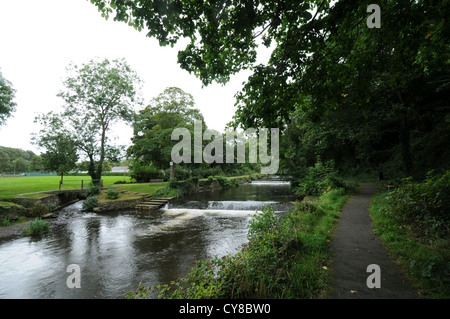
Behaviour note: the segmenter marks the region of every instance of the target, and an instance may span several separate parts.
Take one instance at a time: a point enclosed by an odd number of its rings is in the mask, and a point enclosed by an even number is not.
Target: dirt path
[[[417,298],[416,294],[411,290],[407,281],[402,276],[378,238],[372,232],[372,223],[368,211],[370,200],[375,190],[375,184],[362,184],[361,188],[343,207],[332,244],[334,263],[334,290],[330,298],[347,298],[364,299],[381,298],[386,299]],[[374,278],[375,274],[373,270],[367,272],[367,267],[372,264],[379,265],[380,288],[368,288],[367,282],[369,275],[371,283],[377,282]]]

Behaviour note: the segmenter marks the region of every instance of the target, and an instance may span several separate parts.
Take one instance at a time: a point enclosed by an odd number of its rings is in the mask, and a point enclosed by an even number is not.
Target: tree
[[[42,160],[41,156],[37,155],[34,155],[31,160],[30,163],[30,170],[33,171],[38,171],[42,169],[41,166]]]
[[[50,136],[46,139],[41,139],[40,144],[41,147],[45,147],[46,151],[45,153],[41,154],[41,161],[43,166],[45,170],[56,171],[61,177],[60,183],[63,184],[63,176],[70,171],[75,168],[78,158],[77,152],[76,143],[71,137],[62,133],[57,133],[52,136]]]
[[[14,166],[14,172],[17,173],[22,173],[27,171],[29,167],[29,165],[27,161],[21,157],[20,157],[16,159],[15,160],[13,164]]]
[[[15,90],[12,85],[8,80],[4,78],[0,71],[0,126],[4,124],[7,118],[9,118],[15,110],[16,103],[14,102],[15,94]]]
[[[63,112],[59,114],[50,113],[36,118],[44,127],[39,134],[43,136],[48,132],[57,132],[61,130],[67,131],[66,135],[71,137],[78,150],[84,154],[89,162],[88,172],[95,185],[100,181],[103,170],[103,164],[105,160],[117,161],[120,154],[120,148],[111,144],[110,130],[113,124],[119,121],[131,122],[135,116],[133,106],[141,103],[138,94],[140,80],[137,75],[124,60],[112,60],[105,59],[101,61],[92,60],[88,63],[80,66],[70,65],[67,69],[68,75],[64,83],[65,89],[58,94],[64,101]]]
[[[191,133],[193,139],[194,125],[195,120],[203,122],[203,117],[199,110],[195,108],[195,102],[191,95],[176,87],[170,87],[153,99],[150,104],[137,115],[134,127],[133,145],[129,148],[128,153],[134,160],[134,166],[145,165],[151,164],[160,169],[166,169],[171,161],[171,153],[173,146],[178,142],[171,140],[172,131],[176,128],[187,128]]]
[[[10,169],[10,159],[8,155],[4,151],[0,151],[0,172],[4,173],[9,171]]]

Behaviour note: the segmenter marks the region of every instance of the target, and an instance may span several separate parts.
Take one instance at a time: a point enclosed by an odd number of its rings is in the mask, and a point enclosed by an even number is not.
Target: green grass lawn
[[[23,193],[39,192],[41,191],[58,190],[60,178],[59,176],[28,176],[24,177],[8,177],[0,178],[0,198],[8,198],[16,196]],[[88,176],[66,176],[64,179],[64,183],[61,189],[74,189],[81,188],[81,181],[84,180],[84,188],[88,188],[90,184],[91,178]],[[116,176],[106,176],[102,178],[104,186],[113,186],[115,182],[121,180],[130,181],[130,177]]]
[[[153,184],[147,183],[142,183],[126,184],[114,185],[118,187],[117,188],[125,190],[131,192],[143,193],[148,194],[153,194],[160,189],[167,185],[167,181],[163,183],[157,183]]]
[[[6,177],[0,178],[0,198],[9,198],[18,196],[20,194],[54,190],[58,190],[60,178],[59,176],[26,176],[24,177]],[[146,183],[120,184],[113,184],[117,181],[123,181],[130,182],[131,178],[127,176],[104,176],[102,178],[104,187],[113,186],[127,191],[140,193],[153,194],[158,190],[167,185],[167,182],[150,184]],[[77,189],[81,188],[81,182],[83,179],[83,188],[89,188],[92,179],[88,176],[66,176],[61,189]],[[25,197],[38,197],[43,196],[38,194],[29,194]],[[228,179],[233,179],[245,176],[236,176],[234,177],[228,177]]]

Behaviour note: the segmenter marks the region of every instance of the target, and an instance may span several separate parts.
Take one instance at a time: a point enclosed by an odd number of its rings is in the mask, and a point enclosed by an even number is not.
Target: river
[[[63,299],[78,298],[122,298],[131,290],[136,288],[141,281],[145,287],[169,282],[185,275],[195,260],[237,252],[247,240],[248,224],[253,215],[259,211],[262,206],[272,205],[275,211],[282,213],[290,208],[289,186],[288,182],[266,181],[258,181],[225,190],[196,194],[172,201],[157,211],[130,210],[110,213],[81,212],[81,201],[60,210],[56,219],[52,220],[50,232],[41,235],[0,240],[0,298],[59,298]],[[78,265],[80,270],[80,288],[68,288],[67,279],[73,274],[67,271],[67,267],[73,264]]]

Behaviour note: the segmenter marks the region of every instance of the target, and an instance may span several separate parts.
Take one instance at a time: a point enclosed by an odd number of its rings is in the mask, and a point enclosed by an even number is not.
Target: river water
[[[195,260],[237,252],[247,240],[248,224],[252,216],[260,210],[262,206],[272,205],[276,212],[285,212],[290,208],[289,184],[285,182],[267,181],[260,181],[225,190],[198,194],[171,201],[161,209],[156,211],[129,210],[111,213],[93,213],[81,211],[82,202],[75,203],[60,210],[57,218],[52,221],[50,232],[41,235],[0,240],[0,298],[123,298],[127,292],[137,287],[140,282],[145,286],[152,286],[169,282],[185,275]],[[73,273],[67,271],[67,267],[73,264],[78,265],[80,270],[80,288],[68,288],[67,280]]]

